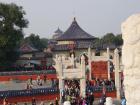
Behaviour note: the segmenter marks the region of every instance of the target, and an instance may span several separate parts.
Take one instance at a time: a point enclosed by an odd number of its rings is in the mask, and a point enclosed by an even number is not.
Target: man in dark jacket
[[[36,99],[34,97],[32,100],[32,105],[36,105]]]
[[[94,96],[93,93],[90,93],[89,98],[90,105],[93,105],[94,100]]]

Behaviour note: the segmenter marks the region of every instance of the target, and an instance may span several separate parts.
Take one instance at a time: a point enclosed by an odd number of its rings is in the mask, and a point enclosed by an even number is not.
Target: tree
[[[113,33],[108,33],[101,38],[101,39],[104,44],[114,44],[115,36]]]
[[[50,41],[46,38],[41,38],[41,40],[40,38],[41,42],[46,49],[48,46],[48,41]]]
[[[119,46],[123,44],[122,34],[119,34],[115,36],[115,40],[114,41],[116,46]]]
[[[29,36],[24,38],[23,43],[27,43],[34,46],[35,48],[41,51],[45,48],[47,47],[48,40],[44,38],[40,39],[39,35],[32,34]]]
[[[0,3],[0,65],[11,65],[17,58],[19,54],[18,53],[18,48],[20,44],[21,40],[23,37],[23,28],[26,28],[28,23],[28,21],[24,18],[25,12],[21,6],[16,6],[18,5],[11,3],[13,4],[8,4]]]
[[[97,38],[96,38],[94,42],[94,45],[97,47],[99,47],[101,43],[101,39]]]
[[[123,43],[122,35],[121,34],[115,35],[112,33],[108,33],[101,38],[99,39],[98,37],[95,41],[95,46],[97,47],[101,47],[103,45],[112,45],[110,44],[117,46],[121,46]]]

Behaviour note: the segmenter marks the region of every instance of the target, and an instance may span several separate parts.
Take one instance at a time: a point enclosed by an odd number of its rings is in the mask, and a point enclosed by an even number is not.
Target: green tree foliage
[[[118,36],[117,34],[114,41],[117,46],[119,46],[123,44],[122,34],[118,34]]]
[[[15,61],[18,56],[18,48],[20,44],[20,42],[23,37],[23,31],[22,33],[23,28],[27,27],[28,22],[24,17],[25,13],[23,9],[21,8],[23,7],[17,6],[18,5],[11,3],[13,4],[8,4],[0,3],[0,65],[8,65],[12,64]]]
[[[94,45],[97,47],[99,47],[101,44],[101,39],[97,38],[96,37]]]
[[[47,47],[48,40],[44,38],[40,39],[39,35],[32,34],[29,36],[24,38],[23,43],[27,43],[33,46],[37,49],[41,51],[45,48]]]
[[[102,37],[101,40],[103,43],[108,44],[112,44],[113,43],[114,44],[115,35],[112,33],[108,33]]]
[[[48,46],[48,39],[46,38],[41,38],[41,40],[40,38],[41,42],[46,49]]]
[[[114,45],[119,46],[123,44],[122,35],[121,34],[115,35],[112,33],[108,33],[101,38],[99,39],[98,37],[95,41],[95,46],[97,47],[104,44],[109,45],[113,44]]]

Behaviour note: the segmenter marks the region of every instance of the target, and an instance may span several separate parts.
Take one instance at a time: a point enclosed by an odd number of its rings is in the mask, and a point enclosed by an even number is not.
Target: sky
[[[101,37],[107,33],[111,33],[117,34],[121,33],[121,23],[132,14],[135,14],[140,12],[140,0],[0,0],[0,2],[7,3],[15,3],[20,6],[22,6],[26,13],[25,18],[27,18],[29,22],[28,28],[24,29],[25,36],[27,36],[31,33],[34,33],[39,35],[40,37],[51,38],[54,32],[58,27],[63,31],[65,32],[70,25],[73,20],[75,16],[78,23],[81,27],[83,29],[90,34],[97,37]]]

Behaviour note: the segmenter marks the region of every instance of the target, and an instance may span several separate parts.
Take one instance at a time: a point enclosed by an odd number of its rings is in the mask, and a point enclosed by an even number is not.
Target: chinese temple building
[[[17,59],[17,64],[20,65],[28,65],[32,64],[32,65],[36,64],[34,65],[39,65],[43,66],[49,64],[47,65],[52,64],[52,53],[48,47],[48,49],[44,49],[43,53],[42,51],[40,51],[33,46],[27,43],[22,45],[21,45],[19,50],[20,54],[20,56],[18,60]]]
[[[64,32],[60,30],[58,26],[58,29],[54,32],[53,37],[53,39],[56,39],[60,37],[63,33]]]
[[[88,47],[91,46],[89,47],[94,48],[94,40],[97,38],[93,36],[84,31],[78,24],[76,20],[76,19],[75,17],[72,23],[68,29],[61,35],[55,39],[57,41],[57,45],[56,43],[52,48],[53,53],[56,54],[64,54],[69,55],[71,51],[72,52],[75,52],[76,56],[81,54],[78,53],[87,51]],[[60,31],[59,29],[56,31]]]

